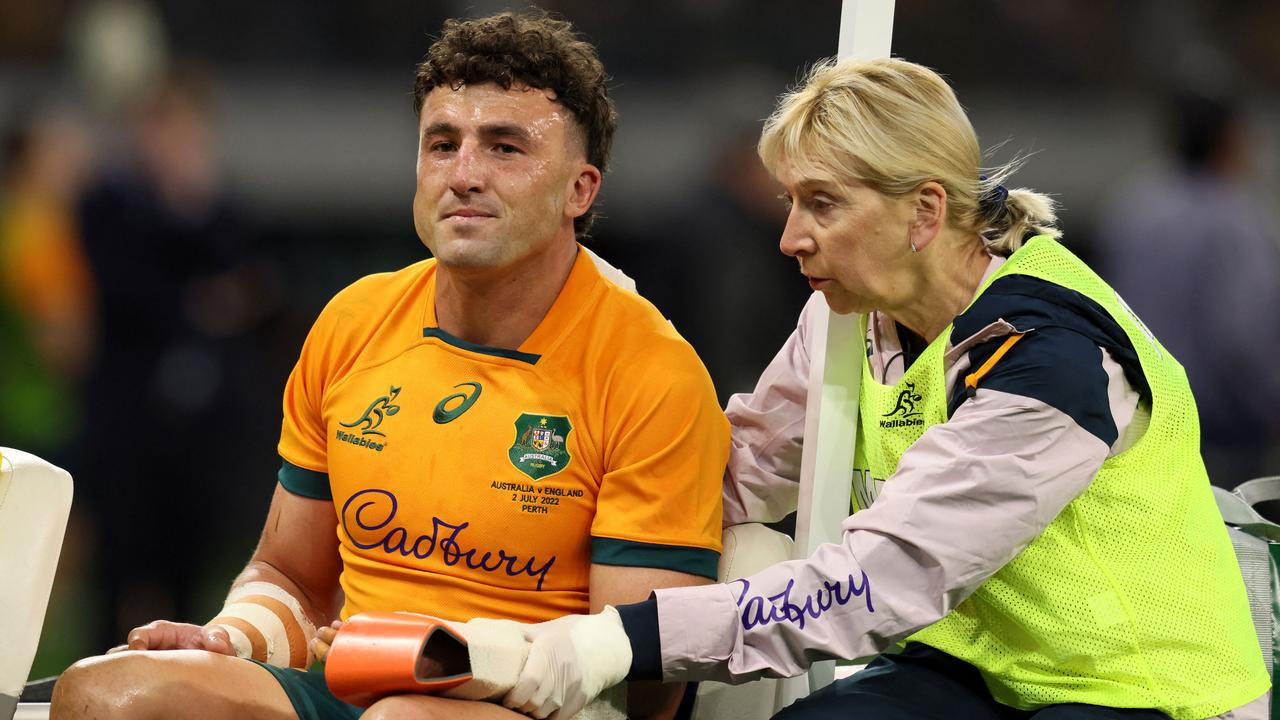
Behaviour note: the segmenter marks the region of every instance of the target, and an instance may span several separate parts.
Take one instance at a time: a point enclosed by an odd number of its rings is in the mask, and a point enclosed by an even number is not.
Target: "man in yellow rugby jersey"
[[[648,302],[604,278],[589,253],[576,242],[588,229],[616,123],[597,52],[565,23],[544,16],[503,14],[469,22],[449,21],[418,70],[415,93],[420,125],[414,215],[417,232],[435,258],[359,281],[335,296],[314,325],[285,391],[279,482],[259,547],[216,618],[202,626],[159,621],[131,632],[126,650],[80,662],[64,675],[55,692],[52,717],[175,718],[353,718],[363,711],[331,696],[319,672],[306,672],[313,629],[366,610],[408,610],[460,621],[483,615],[532,622],[644,599],[652,589],[714,580],[719,547],[720,482],[728,450],[728,429],[705,371],[691,349]],[[364,717],[518,717],[499,705],[418,696],[381,700]],[[628,695],[631,717],[670,717],[679,701],[679,688],[654,685]]]

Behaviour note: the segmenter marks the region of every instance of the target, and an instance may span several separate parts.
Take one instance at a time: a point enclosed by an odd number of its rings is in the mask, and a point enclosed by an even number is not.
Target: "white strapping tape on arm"
[[[252,582],[232,588],[223,610],[208,625],[221,627],[226,630],[237,655],[280,667],[308,667],[313,660],[309,645],[316,631],[294,596],[275,584],[264,582]]]

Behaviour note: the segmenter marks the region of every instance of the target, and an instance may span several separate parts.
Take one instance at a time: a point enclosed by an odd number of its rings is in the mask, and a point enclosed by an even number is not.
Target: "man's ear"
[[[602,179],[602,175],[598,168],[590,164],[582,164],[577,175],[572,178],[572,183],[569,187],[565,210],[567,215],[572,218],[576,218],[585,214],[589,209],[598,195]]]
[[[947,194],[945,188],[937,181],[925,181],[908,194],[911,216],[909,227],[910,244],[919,252],[935,239],[944,226],[947,214]]]

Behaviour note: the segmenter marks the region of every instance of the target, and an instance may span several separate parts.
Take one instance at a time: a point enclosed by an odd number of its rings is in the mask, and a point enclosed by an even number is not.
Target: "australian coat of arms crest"
[[[522,413],[515,421],[515,441],[508,451],[511,464],[534,481],[559,472],[565,468],[572,459],[567,447],[566,438],[573,428],[567,416]]]

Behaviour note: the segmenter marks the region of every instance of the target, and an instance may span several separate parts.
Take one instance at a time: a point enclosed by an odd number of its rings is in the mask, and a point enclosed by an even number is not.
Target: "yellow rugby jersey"
[[[334,501],[343,566],[344,618],[364,610],[409,610],[460,620],[482,615],[534,622],[588,610],[589,567],[593,563],[663,568],[715,578],[721,535],[721,484],[730,435],[708,375],[692,349],[646,300],[603,279],[586,253],[580,251],[564,286],[542,323],[516,351],[466,343],[435,326],[435,260],[422,261],[397,272],[366,277],[336,295],[313,326],[285,389],[280,481],[291,493]]]

